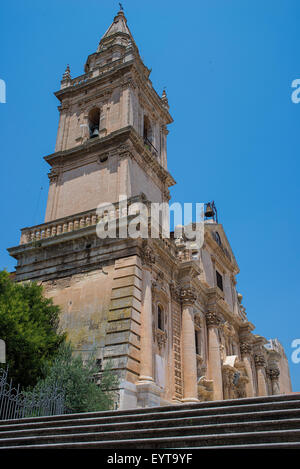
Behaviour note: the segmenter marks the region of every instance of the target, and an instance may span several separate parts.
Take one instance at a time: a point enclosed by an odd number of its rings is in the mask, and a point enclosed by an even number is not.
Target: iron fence
[[[16,387],[13,386],[12,380],[8,381],[8,370],[0,369],[0,420],[17,419],[27,417],[45,416],[63,414],[64,412],[64,395],[56,388],[45,388],[38,392],[24,392],[20,391],[20,386]]]

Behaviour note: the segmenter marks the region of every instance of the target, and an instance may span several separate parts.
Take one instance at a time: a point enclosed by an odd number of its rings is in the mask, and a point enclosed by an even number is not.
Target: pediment
[[[222,224],[210,223],[205,223],[205,231],[207,234],[209,233],[214,242],[230,263],[231,263],[236,274],[240,271],[234,254],[227,237]]]

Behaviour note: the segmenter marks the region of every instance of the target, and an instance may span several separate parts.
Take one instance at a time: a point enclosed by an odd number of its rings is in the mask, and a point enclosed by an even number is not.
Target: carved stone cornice
[[[217,313],[209,311],[208,310],[205,315],[207,327],[219,327],[222,321],[220,317]]]
[[[268,367],[266,370],[267,375],[273,382],[273,380],[277,380],[279,378],[280,372],[279,368],[275,367]]]
[[[256,354],[254,357],[255,366],[259,368],[260,367],[264,367],[266,366],[266,362],[265,358],[263,354]]]

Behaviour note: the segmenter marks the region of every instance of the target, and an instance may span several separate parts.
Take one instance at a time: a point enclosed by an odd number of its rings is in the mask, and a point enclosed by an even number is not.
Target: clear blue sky
[[[300,2],[291,0],[193,0],[184,2],[177,0],[123,0],[126,16],[144,61],[152,70],[152,81],[159,94],[166,85],[174,123],[170,128],[168,147],[169,168],[178,183],[172,190],[172,201],[204,202],[214,199],[223,225],[239,263],[238,289],[243,295],[249,319],[256,325],[256,333],[280,339],[290,359],[292,339],[300,338],[299,309],[299,154],[300,106],[291,102],[291,81],[300,77],[299,24]],[[0,104],[1,158],[0,186],[1,194],[1,231],[0,268],[14,269],[14,261],[8,255],[5,248],[19,244],[19,228],[43,222],[48,184],[47,166],[42,157],[54,151],[58,120],[57,101],[52,92],[59,88],[62,75],[68,62],[73,76],[81,75],[87,55],[95,51],[101,36],[110,24],[119,4],[111,0],[16,0],[12,2],[1,2],[0,33],[1,44],[0,77],[7,83],[7,104]],[[294,390],[300,391],[300,364],[290,364]]]

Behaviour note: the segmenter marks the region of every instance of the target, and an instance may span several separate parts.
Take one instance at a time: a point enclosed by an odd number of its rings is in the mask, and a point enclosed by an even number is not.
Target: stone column
[[[275,367],[270,367],[268,368],[267,369],[267,374],[271,381],[272,387],[272,395],[280,394],[279,379],[280,372],[279,368]]]
[[[153,382],[153,341],[152,318],[152,266],[155,262],[155,256],[150,246],[145,241],[143,244],[143,249],[141,254],[142,266],[142,315],[141,340],[140,344],[141,348],[140,357],[140,373],[139,382]]]
[[[148,382],[153,382],[153,343],[152,320],[152,282],[151,267],[148,265],[143,265],[143,277],[142,281],[143,287],[142,318],[141,341],[140,343],[141,347],[141,355],[140,374],[139,381]]]
[[[245,365],[249,381],[246,384],[246,393],[247,397],[253,397],[254,395],[253,376],[251,362],[251,354],[252,348],[250,343],[246,341],[240,343],[240,348],[242,359]]]
[[[136,385],[137,391],[137,405],[143,407],[160,406],[160,389],[155,383],[153,377],[153,344],[152,313],[152,265],[155,261],[155,257],[149,245],[143,244],[142,258],[143,288],[141,332],[140,351],[140,374],[139,379]]]
[[[266,362],[264,356],[261,354],[256,354],[254,358],[256,368],[257,376],[257,390],[258,396],[266,396],[268,395],[265,375],[265,370]]]
[[[183,402],[198,402],[197,373],[196,348],[195,347],[195,336],[194,317],[193,306],[196,299],[196,296],[191,288],[182,289],[180,293],[182,305],[182,338],[183,370]]]
[[[221,320],[217,314],[209,311],[206,315],[207,330],[208,346],[208,379],[213,380],[214,400],[223,400],[223,390],[222,367],[221,360],[220,345],[218,333],[218,328],[220,324]]]

